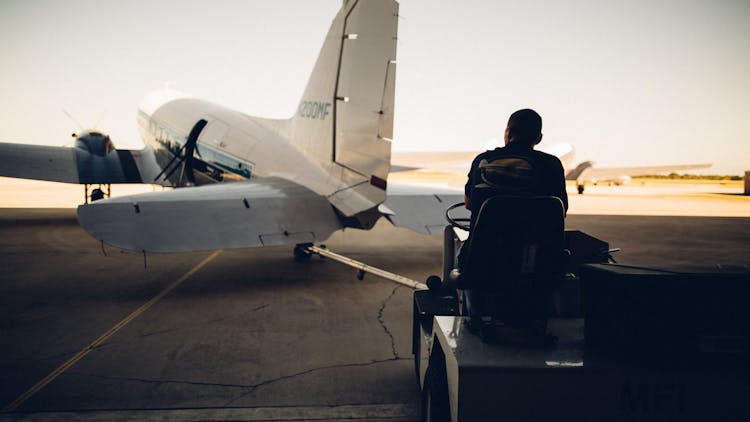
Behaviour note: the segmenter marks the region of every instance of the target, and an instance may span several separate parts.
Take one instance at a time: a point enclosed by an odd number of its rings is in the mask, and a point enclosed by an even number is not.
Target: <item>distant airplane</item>
[[[370,229],[382,215],[394,223],[426,234],[443,230],[445,207],[463,199],[456,190],[420,189],[405,185],[388,185],[393,127],[398,8],[394,0],[363,0],[345,2],[333,21],[295,115],[285,121],[255,117],[170,90],[148,94],[139,106],[137,124],[146,147],[140,150],[117,150],[108,136],[98,131],[81,132],[72,148],[0,143],[0,176],[86,184],[87,203],[78,207],[78,221],[96,239],[123,248],[142,251],[173,252],[289,244],[302,245],[326,239],[332,232],[347,227]],[[97,200],[106,194],[100,190],[88,193],[89,184],[137,183],[158,184],[179,189]]]
[[[566,143],[562,143],[550,147],[546,152],[558,156],[563,164],[566,171],[566,180],[576,181],[578,194],[583,194],[585,188],[585,184],[610,183],[617,185],[628,184],[633,176],[648,175],[709,168],[712,164],[688,164],[644,166],[600,168],[594,166],[594,162],[590,161],[585,161],[578,164],[574,165],[575,150],[573,146]]]
[[[559,143],[548,146],[541,144],[536,148],[559,158],[565,171],[566,180],[575,181],[578,193],[583,194],[586,184],[611,183],[617,185],[627,184],[635,176],[709,168],[712,164],[691,164],[604,168],[595,167],[591,160],[575,164],[575,149],[570,143]],[[463,152],[412,152],[394,153],[394,163],[392,171],[411,170],[421,169],[421,170],[463,174],[467,173],[471,162],[479,152],[475,151]]]

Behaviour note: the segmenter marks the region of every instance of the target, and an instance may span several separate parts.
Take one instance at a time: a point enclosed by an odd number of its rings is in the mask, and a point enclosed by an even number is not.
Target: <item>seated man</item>
[[[473,160],[465,188],[465,204],[474,216],[478,213],[481,203],[471,203],[475,187],[489,184],[497,193],[511,195],[521,194],[543,196],[556,196],[563,202],[564,208],[567,212],[568,204],[563,166],[557,157],[533,149],[542,140],[542,118],[532,109],[523,109],[515,112],[509,118],[504,136],[505,146],[481,153]],[[483,172],[479,165],[483,162],[490,165]]]
[[[533,149],[542,139],[542,120],[539,114],[530,109],[522,109],[513,113],[509,118],[504,136],[505,146],[481,153],[473,160],[465,187],[464,205],[472,212],[472,226],[485,199],[491,195],[520,195],[555,196],[562,201],[566,213],[568,204],[563,166],[557,157]],[[458,265],[461,270],[465,259],[466,249],[470,247],[471,235],[458,256]]]
[[[524,109],[511,114],[505,133],[505,147],[482,153],[474,159],[465,188],[465,204],[472,212],[472,232],[477,224],[476,219],[483,204],[490,198],[500,196],[509,197],[494,205],[494,210],[483,218],[482,226],[497,232],[496,224],[483,220],[489,218],[514,219],[519,224],[532,228],[535,236],[539,236],[539,231],[551,230],[552,239],[556,239],[555,231],[562,237],[562,216],[554,212],[555,206],[543,198],[532,200],[517,200],[524,197],[558,197],[563,206],[556,205],[562,214],[567,211],[567,198],[563,168],[559,158],[533,149],[541,140],[541,118],[534,110]],[[470,315],[475,318],[477,312],[484,312],[477,309],[487,307],[478,305],[477,300],[506,302],[506,311],[524,313],[518,306],[524,307],[523,303],[531,303],[522,300],[514,306],[512,298],[499,292],[503,289],[475,286],[469,286],[466,297]],[[471,233],[458,258],[459,270],[463,272],[475,233]],[[550,215],[551,222],[541,221],[528,226],[528,219],[537,216]],[[504,206],[517,207],[543,207],[538,210],[501,210]],[[505,233],[514,238],[524,235],[512,232],[523,229],[519,227]],[[551,261],[548,269],[541,269],[542,273],[557,271]],[[493,275],[474,275],[475,282]],[[492,256],[475,250],[474,255],[481,256]],[[563,247],[559,245],[560,253]]]

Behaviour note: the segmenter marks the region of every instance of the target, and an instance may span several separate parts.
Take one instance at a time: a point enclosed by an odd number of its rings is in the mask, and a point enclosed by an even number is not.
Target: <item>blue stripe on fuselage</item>
[[[187,139],[186,135],[149,115],[141,110],[138,111],[139,122],[153,138],[152,147],[158,150],[166,149],[174,155],[179,154]],[[230,172],[243,178],[250,179],[255,165],[230,154],[205,144],[198,143],[196,146],[196,158],[211,166],[221,170]]]
[[[208,164],[233,173],[246,178],[246,179],[250,179],[254,168],[254,164],[240,159],[227,153],[204,144],[199,143],[196,147],[196,157]]]

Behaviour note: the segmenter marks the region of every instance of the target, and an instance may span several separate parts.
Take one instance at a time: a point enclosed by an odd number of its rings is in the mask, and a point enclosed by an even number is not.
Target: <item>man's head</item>
[[[510,116],[505,133],[505,144],[507,145],[512,142],[524,144],[532,147],[540,142],[542,138],[542,120],[540,115],[533,110],[529,109],[522,109],[515,112]]]

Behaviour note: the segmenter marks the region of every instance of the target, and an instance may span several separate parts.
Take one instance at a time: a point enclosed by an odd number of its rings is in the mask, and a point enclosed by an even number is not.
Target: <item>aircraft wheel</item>
[[[579,194],[583,194],[584,193],[584,189],[585,189],[584,185],[578,185],[577,188],[577,190]]]
[[[104,193],[101,189],[97,188],[93,189],[90,195],[91,202],[95,201],[100,200],[104,198]]]
[[[307,250],[307,247],[312,245],[310,244],[296,244],[293,251],[295,262],[302,262],[309,261],[312,255],[312,253]]]

